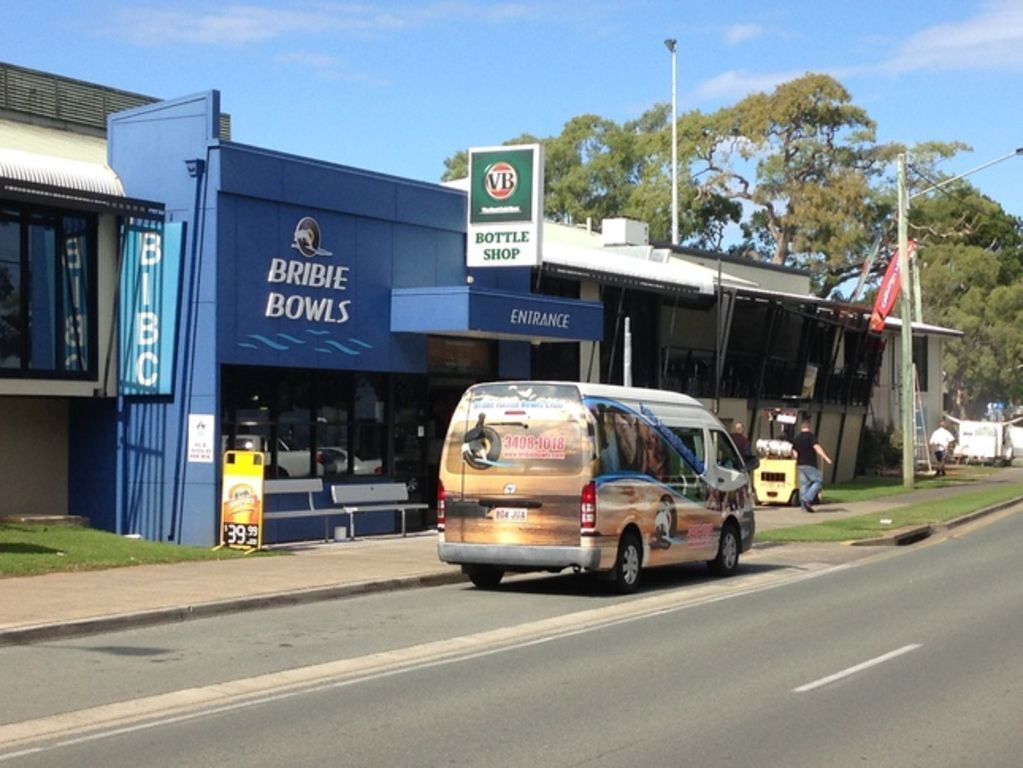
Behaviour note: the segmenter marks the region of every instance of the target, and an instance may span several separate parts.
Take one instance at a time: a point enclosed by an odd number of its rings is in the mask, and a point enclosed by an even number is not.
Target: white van
[[[514,381],[477,384],[466,391],[452,417],[441,460],[438,494],[439,558],[460,566],[478,588],[496,587],[506,572],[573,569],[607,573],[623,593],[637,589],[643,567],[705,560],[716,574],[731,575],[737,570],[740,553],[751,548],[755,531],[751,480],[736,449],[721,422],[694,398],[666,391],[569,382]]]

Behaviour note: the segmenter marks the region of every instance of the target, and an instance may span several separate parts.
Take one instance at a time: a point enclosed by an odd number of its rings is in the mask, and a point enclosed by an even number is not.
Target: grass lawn
[[[199,560],[223,560],[247,556],[242,551],[225,549],[214,551],[208,548],[182,546],[174,544],[126,538],[118,535],[88,528],[32,523],[2,523],[0,527],[0,576],[29,576],[62,571],[80,571],[149,564],[171,563]],[[267,554],[262,552],[247,555],[251,557]]]
[[[287,554],[279,550],[265,551],[247,555],[237,550],[220,550],[133,539],[93,529],[41,523],[0,523],[0,577],[29,576],[55,572],[78,571],[201,560],[217,560]],[[898,528],[945,521],[1015,497],[1023,497],[1023,484],[999,484],[980,488],[974,493],[950,494],[940,500],[893,509],[885,516],[892,521],[883,525],[877,515],[821,522],[757,534],[757,541],[844,541],[877,537]],[[905,493],[900,477],[860,477],[849,483],[825,487],[825,503],[851,503]],[[916,478],[916,489],[957,487],[976,482],[997,470],[989,467],[958,466],[949,469],[949,475],[939,478]]]
[[[847,483],[832,485],[825,485],[824,493],[825,503],[851,503],[882,498],[907,492],[903,484],[903,479],[900,473],[898,476],[868,476],[858,477]],[[948,474],[941,477],[916,477],[914,481],[914,490],[924,490],[933,488],[958,487],[983,479],[998,471],[996,467],[972,465],[948,467]]]
[[[881,537],[900,529],[942,523],[1015,498],[1023,498],[1023,483],[1008,483],[981,487],[972,492],[950,494],[939,499],[892,508],[882,515],[874,514],[819,522],[757,533],[757,541],[793,542],[850,541]],[[867,500],[892,494],[881,493],[865,496],[866,488],[849,489],[855,496],[842,496],[842,487],[836,486],[834,490],[824,493],[827,504],[841,500],[846,502]],[[931,487],[944,487],[970,481],[946,477],[934,479],[954,481]],[[917,488],[927,487],[921,483],[917,483]]]

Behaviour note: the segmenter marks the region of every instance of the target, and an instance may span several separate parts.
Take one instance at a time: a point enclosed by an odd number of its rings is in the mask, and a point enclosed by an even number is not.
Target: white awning
[[[920,322],[911,322],[911,328],[912,332],[920,335],[932,335],[939,336],[960,337],[965,336],[964,332],[958,329],[942,326]],[[898,330],[901,334],[902,322],[901,318],[888,316],[885,320],[885,326],[886,330]]]
[[[619,284],[634,288],[660,292],[701,294],[710,296],[715,293],[714,272],[695,265],[679,263],[661,263],[634,257],[603,248],[589,248],[545,241],[542,248],[542,261],[544,269],[563,276],[588,279],[604,283]]]
[[[124,188],[115,172],[105,165],[82,161],[37,154],[14,149],[0,148],[0,178],[13,181],[58,188],[66,190],[124,198]]]
[[[559,275],[672,294],[687,293],[709,296],[714,295],[719,277],[723,288],[755,287],[756,283],[730,274],[689,262],[672,255],[668,249],[642,245],[604,246],[600,235],[583,229],[545,221],[542,246],[542,261],[544,269]]]

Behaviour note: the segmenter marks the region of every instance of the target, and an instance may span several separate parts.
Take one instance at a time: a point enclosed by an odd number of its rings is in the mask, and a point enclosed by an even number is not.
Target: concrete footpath
[[[220,561],[207,561],[0,579],[0,645],[18,644],[215,615],[228,612],[331,599],[347,596],[457,582],[464,579],[458,568],[438,561],[436,553],[436,531],[408,535],[371,537],[349,542],[311,543],[277,547],[290,554],[276,557],[256,556]],[[1023,466],[998,471],[982,481],[937,489],[921,490],[873,501],[842,505],[827,503],[827,488],[814,516],[790,507],[757,507],[757,527],[763,531],[867,514],[883,516],[894,508],[1000,484],[1023,482]],[[907,543],[917,531],[895,531],[880,544]],[[989,513],[1023,502],[1021,497],[982,512]]]

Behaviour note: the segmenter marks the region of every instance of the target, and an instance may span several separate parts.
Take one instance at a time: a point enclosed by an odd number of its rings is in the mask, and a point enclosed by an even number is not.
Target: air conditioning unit
[[[607,246],[636,245],[647,245],[649,241],[649,225],[644,222],[623,218],[610,218],[602,220],[602,245]]]

